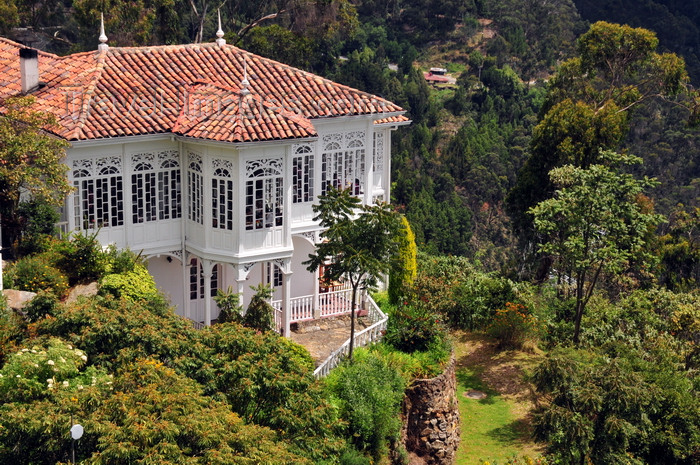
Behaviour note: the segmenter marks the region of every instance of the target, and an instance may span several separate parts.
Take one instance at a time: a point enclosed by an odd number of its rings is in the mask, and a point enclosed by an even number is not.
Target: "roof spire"
[[[98,50],[101,51],[106,51],[109,47],[107,43],[108,39],[105,33],[104,26],[104,22],[103,13],[101,13],[100,32]]]
[[[241,86],[240,95],[244,96],[244,97],[250,94],[251,92],[248,88],[250,84],[247,74],[247,63],[245,55],[243,56],[244,64],[244,77],[242,81],[241,82]]]
[[[216,41],[215,41],[218,46],[221,47],[226,44],[226,40],[222,37],[224,37],[224,33],[222,29],[221,23],[220,8],[217,9],[218,21],[218,29],[216,33],[216,37],[217,37]]]

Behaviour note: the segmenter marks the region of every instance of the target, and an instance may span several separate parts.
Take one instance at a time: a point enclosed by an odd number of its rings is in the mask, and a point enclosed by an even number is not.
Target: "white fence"
[[[354,347],[361,347],[380,340],[383,336],[386,329],[388,318],[379,308],[370,296],[366,296],[366,300],[369,320],[372,324],[367,328],[355,334],[354,341]],[[324,377],[334,368],[339,364],[341,360],[349,354],[350,338],[331,354],[314,372],[314,376],[318,379]]]

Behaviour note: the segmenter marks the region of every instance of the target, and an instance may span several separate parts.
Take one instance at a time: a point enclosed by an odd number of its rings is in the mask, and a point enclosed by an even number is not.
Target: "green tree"
[[[0,213],[2,217],[3,246],[13,246],[21,233],[20,199],[26,196],[57,207],[61,205],[71,188],[66,177],[67,167],[61,162],[65,154],[66,142],[44,132],[45,128],[55,124],[55,117],[31,110],[34,99],[30,97],[13,97],[4,101],[5,113],[0,119]]]
[[[314,205],[315,218],[324,230],[321,235],[324,241],[319,244],[315,253],[310,255],[310,259],[304,263],[310,271],[315,272],[321,265],[325,265],[324,279],[331,281],[347,281],[352,287],[351,330],[349,354],[351,360],[354,346],[355,322],[355,314],[359,290],[374,287],[379,279],[387,274],[393,267],[398,255],[399,243],[397,239],[401,225],[400,216],[387,204],[361,205],[360,199],[351,195],[350,190],[339,190],[332,187],[327,194],[319,197],[319,204]]]
[[[398,265],[390,274],[388,291],[390,302],[396,304],[405,293],[408,288],[410,288],[417,275],[417,249],[415,241],[415,236],[408,220],[405,216],[401,216],[401,221],[402,225],[399,238],[400,244]]]
[[[0,0],[0,34],[6,35],[12,28],[18,25],[19,21],[18,10],[14,0]]]
[[[262,283],[251,288],[256,292],[250,302],[245,314],[242,319],[242,324],[250,328],[263,332],[271,331],[275,329],[274,318],[274,309],[269,302],[272,296],[273,292],[269,285]]]
[[[700,410],[696,401],[697,391],[691,379],[685,376],[667,356],[647,353],[624,344],[609,344],[603,353],[593,350],[559,349],[551,353],[544,362],[535,369],[533,380],[538,390],[547,400],[534,414],[535,437],[547,443],[547,454],[557,463],[564,465],[602,464],[659,465],[683,465],[696,463],[699,443]]]
[[[242,319],[241,312],[242,308],[240,304],[240,295],[229,286],[225,292],[220,289],[217,290],[217,295],[213,298],[219,309],[218,323],[240,323]]]
[[[638,181],[631,175],[620,172],[618,167],[641,162],[639,158],[608,151],[600,153],[601,164],[590,165],[587,169],[569,165],[553,169],[550,173],[551,182],[559,188],[554,197],[543,201],[528,211],[533,215],[536,229],[546,239],[539,246],[539,251],[552,256],[559,267],[561,273],[568,273],[575,285],[576,309],[574,319],[573,343],[578,343],[582,316],[602,273],[619,274],[627,270],[633,261],[639,267],[645,266],[650,260],[644,247],[649,230],[661,220],[660,216],[644,210],[638,201],[644,189],[655,184],[647,178]]]
[[[529,238],[532,231],[532,219],[526,212],[530,208],[553,194],[554,186],[546,176],[552,168],[566,164],[585,167],[599,161],[598,155],[601,149],[607,150],[616,149],[628,131],[628,113],[641,103],[655,98],[672,99],[686,88],[687,78],[683,60],[674,54],[655,52],[658,42],[654,33],[645,29],[597,21],[577,42],[577,56],[563,63],[550,82],[549,94],[541,113],[541,120],[534,130],[530,146],[530,157],[519,173],[517,183],[508,195],[507,206],[516,230]]]

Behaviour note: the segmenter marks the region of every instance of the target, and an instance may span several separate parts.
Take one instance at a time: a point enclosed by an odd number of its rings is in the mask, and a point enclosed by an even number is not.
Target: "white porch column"
[[[239,303],[244,310],[246,306],[243,300],[243,296],[245,288],[245,284],[247,280],[248,274],[250,270],[253,265],[249,263],[245,263],[241,264],[236,264],[236,279],[237,291],[239,295]]]
[[[282,318],[282,335],[285,337],[290,337],[291,309],[291,279],[292,275],[291,266],[291,259],[284,259],[282,262],[281,270],[284,276],[282,290],[282,311],[283,309]]]
[[[317,268],[314,273],[314,299],[313,303],[314,307],[314,319],[318,319],[321,318],[320,298],[319,286],[320,288],[319,277],[319,269]]]
[[[204,293],[205,317],[204,322],[206,326],[211,326],[211,288],[212,266],[212,260],[202,260],[202,272],[204,280]]]
[[[183,296],[184,316],[189,319],[191,319],[191,307],[189,290],[189,262],[188,257],[186,252],[183,247],[182,262],[182,274],[183,292]]]

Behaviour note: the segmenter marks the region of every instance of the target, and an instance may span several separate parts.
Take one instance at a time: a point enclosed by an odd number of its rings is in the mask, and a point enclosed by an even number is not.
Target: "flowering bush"
[[[68,279],[57,269],[52,266],[45,260],[38,256],[33,257],[26,257],[19,260],[7,270],[4,279],[5,288],[13,288],[26,291],[34,292],[38,292],[42,290],[50,291],[59,298],[64,297],[68,289]]]
[[[445,329],[439,315],[420,305],[416,306],[404,302],[391,314],[387,324],[385,342],[399,350],[408,353],[419,351],[425,351],[446,337]]]
[[[46,346],[35,346],[31,348],[23,348],[9,356],[0,373],[0,397],[6,402],[24,402],[49,397],[57,390],[81,390],[85,387],[94,386],[98,383],[103,386],[111,385],[111,379],[103,372],[91,367],[83,371],[88,359],[84,352],[57,338],[51,338]]]
[[[496,310],[494,318],[488,328],[488,332],[498,340],[498,347],[512,349],[519,349],[527,339],[533,336],[537,330],[538,324],[536,317],[523,305],[518,303],[507,302],[505,308]]]

